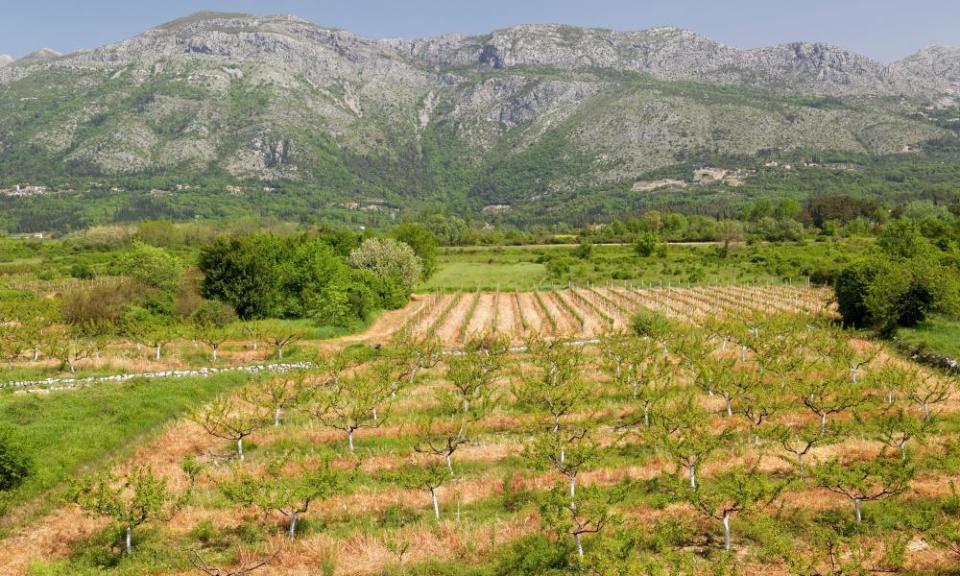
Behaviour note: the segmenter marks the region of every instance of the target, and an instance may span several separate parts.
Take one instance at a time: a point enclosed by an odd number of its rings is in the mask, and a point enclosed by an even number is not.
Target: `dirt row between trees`
[[[752,313],[804,312],[811,313],[829,313],[829,290],[796,286],[712,287],[658,287],[580,287],[563,290],[532,292],[487,292],[416,296],[423,304],[414,320],[404,323],[391,319],[389,328],[386,323],[375,325],[382,337],[404,328],[421,339],[434,336],[449,348],[457,347],[473,336],[492,332],[509,337],[512,342],[519,343],[531,336],[577,338],[591,338],[613,331],[628,330],[631,315],[642,309],[655,311],[681,321],[694,323],[708,317],[741,316]]]

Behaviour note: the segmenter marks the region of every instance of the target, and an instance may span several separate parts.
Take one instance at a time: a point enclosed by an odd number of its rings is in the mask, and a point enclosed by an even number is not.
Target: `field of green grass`
[[[14,491],[3,493],[0,510],[36,498],[53,489],[63,488],[65,483],[82,472],[93,471],[116,462],[132,452],[137,446],[157,433],[163,425],[216,396],[248,380],[249,374],[224,374],[205,378],[136,380],[118,384],[100,384],[83,390],[46,393],[19,393],[8,391],[0,393],[0,420],[10,431],[16,443],[24,448],[32,463],[32,475]],[[42,508],[52,508],[58,504],[56,496],[42,499]],[[15,528],[0,520],[0,532]]]
[[[438,259],[438,272],[420,287],[420,291],[519,290],[524,291],[577,284],[640,283],[709,284],[804,282],[809,278],[819,281],[863,251],[869,242],[860,238],[803,243],[734,245],[725,256],[719,245],[707,244],[669,245],[659,253],[648,257],[639,257],[629,245],[594,245],[586,257],[574,246],[532,246],[449,248]]]
[[[897,335],[902,341],[911,346],[925,349],[953,359],[960,359],[960,320],[952,320],[941,317],[932,317],[914,328],[904,328],[899,330]]]

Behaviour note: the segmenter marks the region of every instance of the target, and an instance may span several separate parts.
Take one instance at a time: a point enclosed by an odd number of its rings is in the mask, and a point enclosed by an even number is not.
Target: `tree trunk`
[[[211,345],[211,357],[213,362],[216,362],[218,358],[218,350],[219,346],[217,345]]]
[[[723,515],[722,520],[724,536],[724,549],[728,551],[731,550],[731,540],[730,521],[729,512],[725,511]]]
[[[236,443],[238,458],[242,462],[244,459],[243,445],[242,443],[244,438],[241,437],[237,438]]]
[[[281,407],[277,406],[274,411],[274,426],[276,427],[280,425],[281,415]]]
[[[445,460],[448,467],[449,472],[452,476],[454,473],[452,465],[452,453],[448,452],[444,454]]]
[[[650,406],[646,405],[644,407],[644,423],[646,427],[650,427],[650,422],[649,407]]]
[[[804,454],[800,453],[796,456],[798,457],[799,471],[800,476],[802,477],[805,475],[805,471]]]
[[[570,476],[569,481],[569,489],[571,501],[575,498],[576,494],[576,476]]]
[[[853,500],[855,511],[855,515],[857,523],[862,522],[862,517],[861,502],[860,498],[854,498]]]
[[[574,537],[578,556],[581,562],[584,557],[584,553],[581,536],[578,532],[577,534],[574,534]]]
[[[696,470],[696,464],[689,464],[689,475],[690,487],[695,490],[697,489]]]
[[[161,352],[162,348],[161,344],[157,343],[155,347],[155,360],[160,362],[161,358]]]
[[[724,395],[726,411],[727,417],[733,417],[732,401],[730,395]]]
[[[820,414],[820,430],[821,434],[826,433],[827,415],[825,412]]]
[[[284,346],[280,345],[282,346],[278,346],[277,355],[278,353],[278,360],[283,360],[284,356]]]
[[[440,514],[438,500],[435,487],[430,486],[429,490],[431,495],[433,507],[435,515],[435,518],[438,522],[440,519]]]
[[[296,526],[298,518],[298,512],[295,510],[290,513],[290,518],[288,532],[288,536],[291,540],[295,539],[296,530]]]
[[[354,453],[354,449],[353,434],[354,433],[353,429],[349,429],[351,430],[348,430],[348,442],[349,450]]]
[[[132,526],[127,525],[125,529],[125,551],[127,556],[132,555]]]

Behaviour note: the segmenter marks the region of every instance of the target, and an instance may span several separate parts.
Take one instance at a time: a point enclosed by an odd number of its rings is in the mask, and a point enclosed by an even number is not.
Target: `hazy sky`
[[[156,25],[199,10],[238,11],[260,14],[294,14],[322,25],[339,27],[368,36],[413,37],[455,32],[476,34],[519,23],[559,23],[630,30],[666,25],[691,29],[733,46],[747,48],[799,40],[830,42],[890,62],[932,44],[960,46],[960,0],[669,0],[663,1],[633,0],[346,0],[0,0],[0,52],[19,57],[44,46],[63,52],[92,47],[129,37]]]

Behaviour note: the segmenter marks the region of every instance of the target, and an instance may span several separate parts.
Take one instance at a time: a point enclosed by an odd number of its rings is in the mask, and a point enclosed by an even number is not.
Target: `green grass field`
[[[908,329],[900,329],[897,336],[910,346],[923,347],[944,356],[955,359],[960,359],[960,320],[952,320],[940,317],[933,317],[914,328]]]
[[[867,242],[859,238],[834,241],[779,244],[734,245],[725,256],[718,245],[671,245],[658,255],[639,257],[629,245],[594,245],[588,257],[578,256],[576,246],[532,246],[449,248],[440,256],[438,271],[419,288],[423,291],[495,290],[529,290],[579,284],[640,283],[710,284],[804,282],[811,277],[817,278],[840,267],[865,249]]]
[[[33,472],[26,482],[15,490],[4,495],[0,508],[31,500],[52,489],[59,487],[82,471],[91,471],[117,461],[158,432],[164,424],[184,414],[194,407],[247,380],[250,375],[233,373],[204,378],[139,380],[115,384],[99,384],[83,390],[28,394],[8,392],[0,393],[0,421],[9,427],[17,443],[22,446],[32,461]],[[57,505],[56,498],[45,498],[43,506],[52,507]],[[13,528],[0,521],[0,527],[5,531]]]

